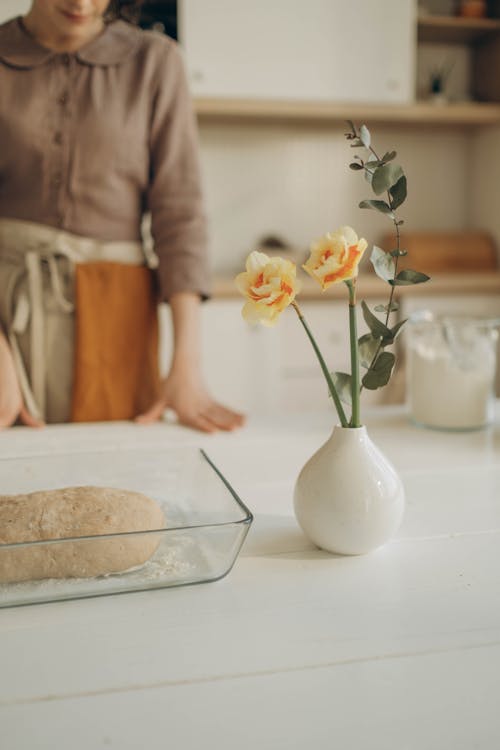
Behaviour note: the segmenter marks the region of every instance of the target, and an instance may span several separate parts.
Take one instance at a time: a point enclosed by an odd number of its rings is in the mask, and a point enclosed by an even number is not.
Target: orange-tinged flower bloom
[[[335,231],[326,235],[311,245],[311,256],[303,266],[306,272],[321,285],[323,290],[327,289],[330,285],[356,277],[358,273],[358,265],[367,246],[366,240],[362,238],[358,239],[357,235],[351,227],[344,226]]]
[[[250,323],[260,323],[267,326],[274,326],[280,314],[294,299],[298,289],[295,264],[279,257],[270,257],[263,253],[254,250],[248,257],[246,263],[246,271],[238,275],[235,280],[238,290],[248,299],[242,310],[243,317]]]

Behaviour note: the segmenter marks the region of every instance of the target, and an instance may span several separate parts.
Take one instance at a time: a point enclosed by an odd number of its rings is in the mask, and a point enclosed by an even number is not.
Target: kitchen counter
[[[433,273],[431,280],[423,284],[404,286],[397,287],[397,295],[402,297],[415,296],[467,295],[484,294],[496,294],[500,292],[500,272],[494,271],[471,273]],[[298,299],[320,300],[337,299],[345,299],[346,292],[343,284],[332,285],[326,292],[322,292],[318,284],[313,280],[301,274],[302,288]],[[387,286],[376,275],[367,273],[360,273],[357,282],[357,294],[359,299],[387,297]],[[212,296],[216,299],[241,298],[241,294],[236,289],[233,276],[217,275],[214,280]]]
[[[256,516],[238,560],[229,575],[216,583],[0,610],[0,745],[3,750],[94,750],[98,748],[199,750],[304,749],[436,750],[498,747],[500,740],[500,668],[500,412],[495,426],[475,433],[449,434],[419,429],[408,423],[403,407],[387,407],[365,413],[370,435],[400,471],[407,491],[407,512],[397,537],[375,553],[358,557],[332,556],[313,547],[303,536],[292,514],[292,488],[300,467],[329,435],[333,418],[331,411],[249,420],[247,427],[232,435],[203,436],[168,423],[143,427],[127,424],[54,426],[38,432],[22,427],[0,433],[1,457],[83,452],[104,447],[109,451],[136,446],[203,446]]]

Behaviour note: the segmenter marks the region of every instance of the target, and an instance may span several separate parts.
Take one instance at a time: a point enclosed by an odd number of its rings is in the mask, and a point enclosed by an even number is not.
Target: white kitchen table
[[[200,748],[229,749],[447,750],[500,747],[500,426],[473,433],[449,434],[420,429],[409,424],[402,408],[387,407],[364,414],[370,435],[399,469],[407,490],[407,511],[397,538],[369,556],[336,557],[312,547],[298,528],[292,511],[292,488],[299,468],[330,433],[332,412],[251,420],[243,430],[231,435],[203,436],[167,423],[145,427],[126,424],[52,426],[40,432],[18,427],[0,434],[0,456],[61,454],[112,446],[194,444],[204,448],[256,516],[237,562],[227,577],[214,583],[0,610],[0,750],[95,750],[99,748],[196,750]]]

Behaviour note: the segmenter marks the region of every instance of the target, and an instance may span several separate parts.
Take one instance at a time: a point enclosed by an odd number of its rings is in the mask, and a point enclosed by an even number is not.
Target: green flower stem
[[[342,427],[348,427],[349,425],[342,405],[330,373],[312,333],[309,328],[307,323],[298,304],[294,301],[290,304],[295,310],[304,329],[311,343],[320,365],[323,373],[328,385],[329,390],[335,405]]]
[[[357,329],[356,308],[355,279],[350,279],[345,282],[349,291],[349,326],[350,342],[351,364],[351,390],[352,410],[350,426],[355,427],[361,426],[360,421],[360,378],[359,357]]]

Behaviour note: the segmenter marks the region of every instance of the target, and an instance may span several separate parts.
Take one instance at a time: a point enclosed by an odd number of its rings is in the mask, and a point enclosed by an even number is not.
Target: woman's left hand
[[[178,373],[172,372],[162,383],[160,398],[145,412],[135,418],[136,423],[148,424],[159,420],[167,408],[173,410],[176,414],[180,424],[208,433],[212,433],[220,430],[230,431],[243,425],[245,416],[216,402],[209,394],[200,379],[192,374]]]

